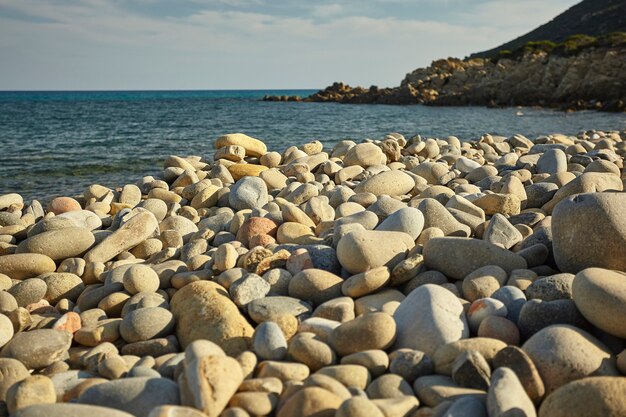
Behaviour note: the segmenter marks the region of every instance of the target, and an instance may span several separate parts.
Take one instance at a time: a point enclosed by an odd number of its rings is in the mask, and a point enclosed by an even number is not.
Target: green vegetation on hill
[[[611,42],[611,36],[615,34],[615,40],[624,39],[626,30],[626,0],[584,0],[559,15],[549,22],[528,33],[513,40],[490,50],[473,54],[469,58],[489,58],[496,59],[515,54],[521,48],[528,47],[542,50],[553,44],[554,53],[561,53],[557,49],[562,48],[562,54],[577,53],[577,49],[583,49],[598,41],[598,46],[608,46],[616,44],[601,44],[605,41]]]
[[[530,41],[519,47],[513,51],[506,49],[500,50],[491,58],[495,61],[502,59],[516,59],[525,55],[540,52],[545,52],[556,55],[563,56],[572,56],[577,54],[588,48],[597,47],[611,47],[626,46],[626,32],[613,32],[606,35],[598,36],[592,36],[581,34],[571,35],[562,42],[558,43],[548,40],[534,41]]]

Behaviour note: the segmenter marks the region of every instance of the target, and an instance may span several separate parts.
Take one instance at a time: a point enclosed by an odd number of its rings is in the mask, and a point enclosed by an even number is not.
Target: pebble
[[[403,348],[394,351],[389,354],[389,372],[399,375],[407,381],[412,382],[419,377],[432,374],[433,370],[432,359],[423,352],[412,349]]]
[[[407,207],[399,210],[393,213],[382,222],[376,229],[380,231],[390,231],[403,232],[409,235],[414,241],[418,238],[424,227],[424,216],[420,210],[411,207]]]
[[[552,214],[552,226],[554,259],[561,272],[577,273],[585,268],[594,267],[620,271],[626,271],[626,222],[620,214],[621,210],[626,204],[626,193],[591,193],[589,194],[579,194],[562,200],[555,208]],[[593,225],[593,233],[590,233],[588,219],[595,219]]]
[[[107,407],[95,406],[82,404],[68,403],[57,403],[55,404],[39,404],[30,406],[15,412],[11,416],[20,417],[82,417],[89,415],[104,417],[131,417],[132,414]]]
[[[276,323],[269,321],[265,321],[257,326],[254,332],[252,346],[260,360],[280,360],[284,359],[287,353],[287,342],[281,329]]]
[[[142,417],[147,417],[151,409],[156,406],[169,404],[178,405],[180,401],[178,385],[169,379],[161,378],[155,378],[138,377],[111,381],[93,386],[82,393],[78,399],[78,403],[112,408],[127,412],[135,416]]]
[[[533,403],[528,396],[516,375],[510,368],[502,367],[495,370],[491,378],[491,383],[487,397],[487,409],[490,417],[503,417],[515,414],[516,416],[531,417],[535,417],[537,414]]]
[[[354,190],[357,193],[362,193],[366,192],[374,194],[376,196],[385,195],[396,196],[408,194],[415,186],[415,183],[411,176],[406,173],[399,170],[394,170],[390,171],[386,171],[373,176],[357,185]]]
[[[341,289],[344,281],[338,276],[327,271],[311,268],[298,273],[291,278],[288,289],[289,296],[310,302],[314,305],[318,305],[330,300],[341,296]]]
[[[622,377],[597,376],[585,378],[565,384],[547,397],[541,405],[539,412],[539,417],[566,417],[579,415],[616,417],[626,415],[626,379]]]
[[[67,258],[78,257],[87,251],[95,242],[95,238],[89,229],[74,227],[70,227],[62,229],[49,231],[37,234],[21,242],[16,249],[16,253],[37,253],[48,256],[55,261],[63,260]]]
[[[126,315],[121,322],[119,328],[120,334],[125,341],[129,343],[144,341],[157,338],[164,337],[174,332],[175,328],[175,322],[172,314],[169,310],[159,307],[151,307],[147,308],[141,308],[133,311]]]
[[[363,351],[373,349],[385,350],[395,342],[396,330],[396,323],[393,317],[383,312],[376,312],[362,315],[352,320],[343,323],[334,329],[330,337],[330,344],[339,356],[344,356]]]
[[[611,359],[612,355],[606,346],[590,334],[573,326],[565,325],[552,325],[541,330],[528,339],[522,346],[523,351],[528,355],[537,368],[545,386],[546,393],[549,394],[568,382],[591,376],[612,376],[617,375],[617,369]]]
[[[11,413],[29,406],[39,404],[52,404],[56,403],[56,395],[54,385],[50,379],[43,375],[34,375],[26,378],[12,385],[7,392],[6,401],[8,411]]]
[[[587,268],[578,273],[573,280],[572,287],[572,297],[577,308],[584,317],[595,326],[612,335],[623,339],[626,338],[626,278],[623,273],[599,268]]]
[[[447,276],[456,279],[462,279],[470,273],[482,267],[489,265],[495,265],[500,267],[508,273],[516,269],[525,269],[527,265],[525,259],[507,250],[482,240],[453,237],[431,238],[426,244],[423,252],[426,267],[442,272]]]
[[[237,211],[247,209],[262,208],[268,201],[268,192],[266,184],[261,178],[248,176],[239,180],[232,186],[228,197],[230,206]]]
[[[400,304],[394,314],[397,332],[395,348],[407,348],[419,350],[431,355],[441,346],[460,339],[469,337],[469,330],[462,305],[456,296],[449,291],[433,284],[426,284],[412,291]]]
[[[453,380],[462,387],[484,390],[489,389],[491,375],[491,371],[489,365],[483,356],[478,351],[468,350],[461,353],[453,362],[451,375]]]
[[[0,273],[4,274],[13,279],[23,279],[35,277],[45,273],[56,271],[56,264],[51,258],[42,254],[22,253],[20,254],[12,254],[0,256]]]
[[[408,234],[401,232],[379,231],[371,231],[363,230],[349,233],[340,239],[337,249],[337,257],[342,267],[352,274],[356,274],[371,269],[382,266],[386,266],[392,268],[403,259],[408,251],[414,246],[414,242]]]
[[[515,373],[527,394],[533,403],[538,404],[542,399],[545,393],[545,387],[537,369],[533,362],[530,358],[523,350],[518,347],[509,345],[498,352],[492,360],[494,370],[503,366],[510,369]]]
[[[9,358],[16,359],[23,363],[28,369],[41,369],[67,357],[67,353],[72,341],[72,335],[68,332],[49,329],[40,329],[17,333],[2,349],[0,356],[4,358]]]

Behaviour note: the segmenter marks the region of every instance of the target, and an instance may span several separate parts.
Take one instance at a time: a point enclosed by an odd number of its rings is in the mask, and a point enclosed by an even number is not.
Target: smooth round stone
[[[15,359],[9,358],[0,358],[0,401],[6,401],[6,396],[7,392],[12,385],[30,376],[29,372],[21,362]]]
[[[389,269],[385,266],[381,266],[352,276],[344,281],[342,284],[342,293],[347,296],[355,298],[372,293],[383,287],[389,281],[390,275]]]
[[[260,157],[267,153],[267,147],[262,141],[241,133],[233,133],[218,137],[215,142],[215,148],[218,149],[228,146],[240,146],[244,148],[247,156]]]
[[[4,346],[10,341],[14,334],[14,329],[13,325],[11,321],[8,317],[3,314],[0,314],[0,347]]]
[[[507,309],[507,318],[516,323],[517,323],[520,312],[526,301],[526,296],[522,290],[513,286],[507,285],[495,291],[490,297],[502,302]]]
[[[285,222],[278,227],[276,241],[277,239],[278,243],[285,244],[293,243],[296,244],[303,244],[310,243],[315,240],[315,236],[311,228],[302,224],[294,222]]]
[[[229,293],[233,301],[239,306],[244,306],[256,299],[262,298],[269,293],[271,287],[269,283],[259,276],[255,274],[249,274],[244,277],[232,283],[229,289]]]
[[[418,201],[416,208],[420,210],[424,217],[424,228],[430,228],[435,227],[441,230],[445,236],[469,237],[471,233],[470,227],[458,221],[446,208],[446,207],[437,200],[433,198],[423,198]]]
[[[456,160],[455,165],[456,169],[457,169],[462,172],[462,173],[467,174],[481,167],[481,164],[476,161],[470,159],[465,157],[461,157]]]
[[[305,364],[312,372],[316,371],[325,366],[333,365],[336,361],[336,355],[330,346],[313,333],[307,332],[300,332],[289,340],[288,353],[288,357],[292,360]]]
[[[49,203],[48,207],[48,211],[52,212],[57,215],[67,212],[82,210],[80,203],[74,199],[69,197],[56,197]]]
[[[572,286],[572,295],[577,308],[585,318],[595,326],[608,333],[623,339],[626,338],[626,275],[620,272],[597,268],[587,268],[578,273],[575,277]]]
[[[287,342],[281,329],[275,322],[267,321],[258,325],[254,332],[252,340],[252,346],[255,353],[256,353],[260,360],[281,360],[287,355]]]
[[[489,317],[497,316],[500,317],[506,317],[508,312],[505,306],[501,301],[491,298],[483,298],[477,300],[472,303],[467,313],[467,320],[472,332],[477,332],[482,321]]]
[[[622,210],[626,205],[626,194],[611,192],[580,194],[563,199],[554,209],[552,216],[552,229],[554,258],[560,271],[565,272],[577,273],[585,268],[596,267],[620,271],[626,271],[626,217],[622,215]],[[589,219],[594,219],[593,224],[589,224]]]
[[[341,364],[351,364],[360,365],[366,367],[372,376],[375,377],[382,375],[387,369],[389,365],[389,358],[386,352],[382,350],[365,350],[345,356],[340,360]]]
[[[540,330],[525,342],[522,348],[531,359],[537,368],[544,382],[547,394],[551,393],[561,386],[573,381],[590,376],[613,376],[618,374],[612,355],[608,348],[598,340],[586,332],[575,327],[567,325],[553,325]]]
[[[510,415],[529,417],[536,417],[535,407],[533,403],[526,393],[516,374],[510,368],[502,367],[495,370],[491,378],[491,383],[487,397],[487,408],[489,416],[499,416],[504,417]]]
[[[343,160],[344,166],[349,166],[358,165],[365,168],[376,165],[382,165],[386,164],[386,157],[380,147],[372,143],[361,143],[350,148],[345,156]]]
[[[226,290],[218,284],[208,281],[197,281],[185,286],[176,292],[171,301],[171,310],[176,320],[176,334],[183,349],[194,340],[206,339],[218,344],[227,354],[236,355],[248,349],[254,329],[241,314],[236,306],[230,299]]]
[[[133,265],[125,271],[122,280],[125,290],[132,295],[142,292],[147,293],[152,293],[158,290],[160,283],[158,274],[151,268],[145,265]]]
[[[527,265],[525,259],[516,254],[483,240],[453,237],[431,238],[425,245],[423,253],[426,267],[439,271],[451,278],[462,279],[475,270],[488,265],[497,265],[509,273],[516,269],[526,269]]]
[[[41,277],[46,285],[46,292],[44,297],[51,305],[55,305],[63,299],[69,299],[75,302],[84,290],[85,286],[82,280],[76,275],[72,273],[50,273]]]
[[[11,415],[14,417],[83,417],[87,416],[110,417],[133,417],[133,415],[128,413],[104,406],[94,406],[81,404],[67,403],[58,403],[54,404],[43,404],[33,405],[17,411]]]
[[[78,403],[109,407],[127,412],[138,417],[147,417],[151,409],[160,405],[180,405],[179,387],[177,383],[165,378],[149,378],[141,377],[139,378],[131,378],[116,380],[96,385],[88,389],[81,394],[78,400]]]
[[[414,242],[408,234],[400,232],[376,231],[361,230],[349,233],[340,239],[337,248],[337,257],[342,267],[350,273],[355,274],[385,265],[391,269],[401,261],[409,250],[414,247]]]
[[[263,207],[268,201],[268,192],[266,183],[261,178],[255,177],[244,177],[236,182],[231,188],[228,198],[229,203],[232,208],[237,211],[245,209],[253,209]]]
[[[384,374],[371,382],[368,386],[366,391],[369,399],[397,398],[414,395],[412,388],[401,376],[394,374]]]
[[[7,393],[7,407],[9,412],[13,414],[16,410],[37,404],[52,404],[56,403],[56,395],[54,385],[50,379],[43,375],[34,375],[16,383],[10,387]]]
[[[44,232],[28,238],[19,244],[15,253],[36,253],[45,255],[56,261],[74,257],[79,257],[89,249],[95,242],[95,238],[91,231],[84,228],[72,227]]]
[[[236,181],[249,176],[254,177],[258,177],[265,171],[269,169],[264,166],[260,165],[245,163],[236,163],[232,165],[229,165],[227,169],[232,178]]]
[[[277,413],[277,417],[289,417],[293,416],[310,417],[328,417],[333,416],[342,403],[343,399],[329,391],[319,387],[306,387],[293,394],[284,404]]]
[[[368,313],[346,322],[334,329],[330,337],[330,344],[339,356],[345,356],[358,352],[373,349],[387,349],[395,341],[396,331],[396,325],[394,320],[390,315],[380,312],[378,313]]]
[[[36,303],[43,299],[47,291],[47,287],[44,281],[38,278],[31,278],[19,282],[9,289],[8,291],[15,299],[19,307],[26,307],[31,304]]]
[[[385,416],[379,408],[371,401],[368,398],[355,396],[343,402],[334,415],[336,417],[361,417],[365,416],[372,417],[383,417]]]
[[[441,346],[460,339],[469,337],[469,330],[462,304],[453,293],[437,285],[431,284],[426,284],[412,291],[400,304],[394,314],[396,325],[396,337],[395,349],[404,348],[419,350],[431,355]]]
[[[406,207],[393,213],[384,220],[376,229],[380,231],[392,231],[403,232],[409,235],[414,241],[418,238],[424,227],[424,217],[420,210],[410,207]]]
[[[23,279],[35,277],[48,272],[54,272],[56,269],[56,264],[50,257],[41,254],[27,253],[22,253],[20,254],[12,254],[0,256],[0,273],[4,274],[13,279]]]
[[[577,308],[573,300],[566,300],[544,301],[534,299],[526,302],[520,312],[517,324],[521,334],[525,339],[529,337],[545,327],[555,324],[565,324],[572,325],[578,328],[589,328],[588,324]]]
[[[567,157],[564,151],[560,149],[547,149],[539,158],[537,162],[537,173],[542,174],[540,173],[555,174],[561,172],[567,172]]]
[[[319,269],[310,268],[298,273],[290,280],[288,292],[289,296],[303,300],[312,302],[315,306],[324,302],[341,296],[341,288],[343,281],[340,277],[330,272]]]
[[[161,337],[165,337],[173,332],[175,328],[175,322],[172,314],[169,310],[159,307],[150,307],[148,308],[142,308],[132,311],[123,318],[119,328],[120,334],[125,341],[129,343],[144,341]]]
[[[16,359],[23,363],[28,369],[39,369],[44,368],[59,360],[64,360],[67,356],[67,352],[72,342],[72,335],[68,332],[49,329],[40,329],[17,333],[5,346],[0,353],[2,357]]]
[[[266,321],[277,321],[280,317],[289,316],[297,317],[303,315],[307,315],[312,312],[312,308],[310,304],[299,299],[285,296],[269,296],[263,298],[257,299],[248,304],[247,308],[249,316],[254,322],[259,323]]]
[[[626,377],[591,377],[568,383],[562,386],[545,399],[539,410],[539,417],[564,417],[587,416],[619,417],[626,415]]]
[[[404,172],[397,170],[390,171],[385,171],[375,175],[357,185],[354,190],[357,193],[369,192],[377,196],[384,195],[396,196],[409,194],[415,186],[415,182],[412,177]]]
[[[515,323],[504,317],[492,315],[486,317],[481,321],[476,333],[478,337],[484,337],[497,339],[502,341],[509,345],[518,345],[520,342],[520,333]]]

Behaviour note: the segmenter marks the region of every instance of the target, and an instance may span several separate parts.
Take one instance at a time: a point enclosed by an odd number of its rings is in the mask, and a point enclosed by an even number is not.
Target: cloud
[[[154,9],[171,7],[172,3],[159,0],[59,0],[53,2],[0,0],[0,10],[11,8],[13,15],[0,14],[0,52],[4,62],[0,69],[0,89],[133,89],[254,88],[321,88],[336,80],[363,85],[397,85],[406,73],[435,59],[450,56],[463,56],[508,40],[520,34],[523,19],[505,17],[525,13],[529,19],[528,7],[539,7],[539,0],[529,0],[531,5],[515,2],[485,1],[461,8],[469,0],[449,0],[445,2],[459,8],[454,15],[429,18],[427,13],[399,16],[374,12],[374,6],[393,1],[397,9],[411,5],[405,0],[379,0],[368,3],[370,9],[365,13],[349,1],[340,3],[321,2],[312,7],[309,3],[281,0],[270,8],[265,0],[239,0],[235,3],[223,0],[181,0],[177,11],[166,9],[155,15]],[[421,6],[441,7],[433,0],[422,0]],[[556,0],[564,7],[565,0]],[[143,8],[153,8],[148,14]],[[21,20],[16,15],[30,17]],[[501,3],[515,3],[511,7]]]

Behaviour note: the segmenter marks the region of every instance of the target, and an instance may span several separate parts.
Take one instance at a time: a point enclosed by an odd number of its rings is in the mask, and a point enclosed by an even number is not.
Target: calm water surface
[[[158,173],[163,158],[170,154],[211,156],[214,138],[226,133],[242,132],[265,141],[271,150],[283,151],[288,146],[320,139],[328,148],[341,139],[379,138],[390,132],[399,132],[407,136],[418,134],[438,137],[455,135],[464,140],[477,138],[484,133],[507,135],[522,133],[530,137],[556,132],[572,134],[589,129],[626,129],[626,115],[592,112],[567,113],[536,109],[523,109],[524,117],[516,116],[517,109],[490,109],[479,107],[451,107],[346,105],[315,103],[280,103],[259,101],[265,94],[298,95],[304,96],[314,92],[309,90],[287,91],[259,91],[50,92],[0,92],[0,193],[19,192],[27,199],[79,194],[90,184],[97,183],[112,187],[134,182],[143,176]]]

